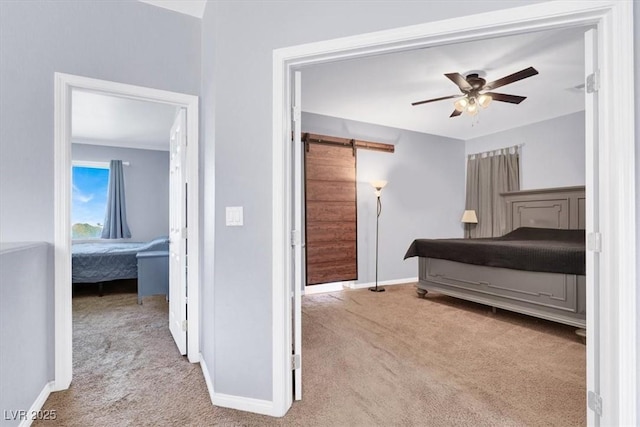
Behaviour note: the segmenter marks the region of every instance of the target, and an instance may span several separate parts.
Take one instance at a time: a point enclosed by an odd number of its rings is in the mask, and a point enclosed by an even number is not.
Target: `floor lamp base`
[[[376,286],[377,287],[372,287],[368,288],[370,291],[375,292],[384,292],[385,290],[385,288]]]

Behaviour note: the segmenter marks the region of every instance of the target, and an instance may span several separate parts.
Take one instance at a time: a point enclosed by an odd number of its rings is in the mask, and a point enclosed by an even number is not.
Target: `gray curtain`
[[[506,212],[504,202],[500,194],[509,191],[515,191],[520,189],[519,176],[519,159],[518,146],[485,153],[470,155],[467,162],[466,210],[475,210],[478,218],[478,224],[471,227],[471,237],[494,237],[503,235],[506,231]]]
[[[101,238],[108,239],[131,238],[131,233],[127,224],[126,215],[125,192],[123,166],[121,160],[110,160],[110,167],[106,213]]]

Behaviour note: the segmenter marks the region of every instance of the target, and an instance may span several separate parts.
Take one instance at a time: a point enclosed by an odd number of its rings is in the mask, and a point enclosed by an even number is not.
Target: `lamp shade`
[[[468,223],[477,224],[478,222],[475,210],[465,210],[462,217],[461,222],[464,223]]]
[[[379,190],[383,188],[387,185],[387,181],[383,180],[375,180],[377,181],[372,181],[371,184],[376,190]]]
[[[469,103],[467,98],[465,97],[463,97],[455,102],[454,105],[455,109],[460,112],[463,112]]]
[[[489,107],[487,106],[492,102],[492,97],[486,94],[482,94],[478,97],[477,101],[479,105],[483,108]]]

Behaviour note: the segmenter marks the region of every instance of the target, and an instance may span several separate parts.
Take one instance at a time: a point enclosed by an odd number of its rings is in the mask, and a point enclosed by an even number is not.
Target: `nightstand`
[[[169,284],[169,251],[142,251],[137,254],[138,274],[138,304],[142,304],[142,298],[146,296],[155,295],[163,295],[168,296]]]

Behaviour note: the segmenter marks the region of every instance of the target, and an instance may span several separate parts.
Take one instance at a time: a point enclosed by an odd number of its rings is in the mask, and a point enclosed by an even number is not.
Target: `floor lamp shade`
[[[478,222],[477,216],[475,210],[465,210],[462,217],[461,222],[465,224],[465,230],[467,239],[468,238],[472,237],[471,236],[470,224],[477,224]]]
[[[478,222],[477,216],[475,210],[465,210],[462,217],[461,222],[468,224],[477,224]]]
[[[378,252],[379,222],[379,218],[382,210],[381,197],[381,192],[383,188],[387,185],[387,181],[382,180],[371,181],[371,185],[375,188],[375,193],[377,200],[376,230],[375,268],[375,286],[369,288],[370,291],[377,292],[383,292],[386,290],[384,288],[378,286]]]
[[[375,192],[374,192],[377,197],[380,197],[381,193],[381,190],[387,185],[387,181],[383,180],[375,180],[377,181],[372,181],[371,184],[375,189]]]

